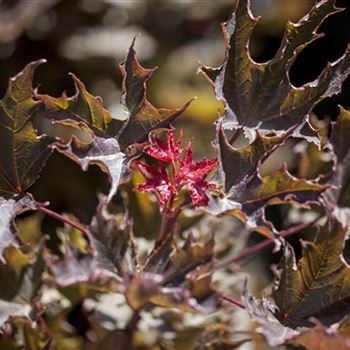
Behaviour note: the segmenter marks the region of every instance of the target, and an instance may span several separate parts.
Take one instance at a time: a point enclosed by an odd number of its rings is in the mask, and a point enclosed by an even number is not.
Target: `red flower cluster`
[[[209,160],[193,161],[192,145],[190,141],[184,151],[182,147],[182,134],[181,132],[178,141],[175,141],[174,130],[167,130],[167,143],[157,137],[155,132],[150,135],[149,142],[144,148],[144,152],[153,158],[161,161],[159,168],[140,161],[135,161],[134,163],[146,180],[143,184],[138,185],[134,191],[147,192],[152,192],[156,195],[162,211],[166,209],[171,210],[174,202],[180,190],[186,187],[189,192],[192,203],[195,207],[208,205],[209,198],[206,193],[207,190],[215,190],[216,186],[210,183],[204,179],[217,164],[217,160]],[[165,163],[172,165],[166,169]]]

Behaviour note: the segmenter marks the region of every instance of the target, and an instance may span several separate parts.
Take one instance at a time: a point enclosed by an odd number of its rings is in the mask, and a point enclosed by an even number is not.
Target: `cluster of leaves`
[[[200,67],[202,72],[213,86],[218,100],[223,102],[225,110],[215,124],[217,135],[213,143],[218,159],[194,161],[191,142],[184,149],[182,132],[176,139],[173,123],[185,110],[191,101],[177,109],[156,108],[146,98],[146,83],[155,70],[143,68],[137,60],[133,43],[124,62],[120,65],[123,75],[122,105],[125,111],[123,118],[115,118],[104,106],[101,98],[92,96],[78,78],[72,75],[76,88],[76,95],[57,98],[42,94],[32,88],[34,71],[44,60],[31,63],[9,81],[8,89],[0,104],[0,297],[1,349],[233,349],[260,336],[271,346],[299,346],[310,349],[349,348],[350,272],[344,251],[349,221],[350,112],[342,109],[329,138],[321,137],[310,121],[310,114],[317,102],[340,92],[342,84],[350,73],[350,49],[335,62],[329,64],[316,80],[297,88],[289,81],[289,70],[299,53],[320,35],[317,30],[325,18],[339,11],[334,0],[320,0],[299,23],[288,23],[280,48],[272,60],[259,65],[250,58],[249,41],[257,20],[251,15],[249,0],[238,0],[232,17],[223,27],[226,50],[225,60],[219,68]],[[54,151],[58,151],[80,165],[84,171],[93,163],[110,176],[109,195],[101,195],[95,215],[87,227],[74,218],[53,212],[44,204],[38,202],[27,192]],[[145,248],[144,239],[133,235],[133,221],[138,217],[127,210],[116,212],[114,202],[122,187],[137,175],[138,170],[146,180],[133,191],[150,192],[156,197],[162,219],[158,237]],[[271,293],[262,299],[252,297],[245,286],[241,301],[226,294],[240,289],[239,272],[228,266],[270,244],[283,251],[276,270]],[[302,241],[303,254],[297,262],[293,248],[283,238],[313,224],[300,222],[296,229],[279,231],[265,216],[266,207],[282,204],[298,207],[324,221],[313,241]],[[309,170],[324,168],[322,154],[329,154],[333,161],[331,168],[307,180],[292,175],[285,167],[262,176],[261,167],[272,153],[291,138],[305,146]],[[19,231],[14,223],[17,216],[26,211],[48,215],[65,223],[64,229],[56,232],[59,247],[52,251],[37,221]],[[249,230],[265,235],[264,243],[221,261],[232,251],[229,237],[237,226],[231,219],[236,218]],[[246,310],[261,325],[253,332],[243,333],[236,330],[233,307],[222,306],[228,301]],[[56,126],[67,126],[73,133],[68,139],[52,138],[38,132],[44,119]],[[233,282],[225,286],[214,278],[223,269]],[[177,224],[187,212],[193,218],[187,226]],[[218,230],[209,224],[220,216]],[[238,148],[236,141],[246,139],[246,145]],[[123,194],[126,206],[132,192]],[[230,234],[225,236],[224,225],[229,225]],[[195,313],[199,321],[190,323]],[[35,214],[25,220],[37,220]]]

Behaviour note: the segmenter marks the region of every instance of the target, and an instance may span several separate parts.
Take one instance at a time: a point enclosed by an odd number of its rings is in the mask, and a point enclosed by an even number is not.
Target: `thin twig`
[[[222,299],[227,301],[237,306],[242,309],[245,309],[245,305],[239,300],[236,298],[232,296],[229,296],[225,294],[220,294],[220,296]]]
[[[55,219],[63,223],[65,223],[77,229],[83,233],[88,237],[90,236],[90,233],[88,229],[77,222],[68,218],[45,207],[41,205],[38,205],[37,208],[38,211]]]
[[[128,323],[125,328],[125,331],[129,333],[129,334],[133,334],[141,317],[140,315],[140,311],[139,309],[134,311]]]
[[[227,260],[218,263],[214,266],[214,270],[224,268],[230,265],[238,262],[248,257],[254,256],[261,251],[269,247],[273,246],[275,240],[266,239],[252,246],[248,247],[244,249],[237,255],[227,259]],[[308,223],[300,224],[293,226],[285,230],[280,232],[280,237],[286,238],[295,234],[306,228],[314,225],[318,221],[323,217],[319,215],[314,221]]]
[[[156,241],[156,245],[159,245],[162,241],[166,239],[168,234],[173,230],[174,226],[175,223],[178,217],[182,210],[183,209],[179,206],[172,212],[168,213],[164,213],[162,217],[162,220],[159,233]]]
[[[162,220],[159,233],[154,245],[154,246],[148,256],[144,265],[144,270],[147,270],[148,266],[155,257],[161,252],[162,248],[167,241],[172,238],[173,230],[174,232],[174,227],[178,217],[183,209],[182,206],[178,206],[173,212],[163,213]]]
[[[139,321],[141,317],[140,314],[141,309],[137,309],[136,311],[135,309],[129,321],[123,331],[123,335],[120,339],[120,343],[117,345],[116,349],[124,349],[133,350],[134,348],[132,343],[133,343],[132,339],[135,331],[137,327]]]

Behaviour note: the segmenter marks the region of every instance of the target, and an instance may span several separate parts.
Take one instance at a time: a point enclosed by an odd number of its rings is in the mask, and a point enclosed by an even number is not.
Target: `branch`
[[[214,270],[224,268],[230,265],[238,262],[248,257],[252,257],[261,251],[269,247],[273,246],[274,240],[266,239],[254,245],[244,249],[237,255],[227,259],[227,260],[218,263],[214,266]],[[303,230],[304,229],[312,226],[322,218],[322,216],[318,216],[314,221],[308,223],[300,224],[293,226],[285,230],[280,232],[280,237],[286,238],[295,234]]]
[[[162,218],[160,229],[155,245],[157,246],[163,241],[164,241],[174,228],[174,225],[182,209],[181,207],[177,207],[173,212],[163,213]]]
[[[140,310],[135,310],[132,315],[128,323],[125,328],[125,331],[129,333],[129,334],[133,334],[141,317],[140,314]]]
[[[144,271],[151,262],[161,251],[164,244],[170,239],[172,239],[175,224],[184,206],[179,206],[172,212],[167,212],[162,214],[162,220],[159,233],[154,245],[154,246],[148,256],[144,265]]]
[[[135,309],[129,321],[126,326],[123,330],[123,332],[115,349],[118,350],[122,350],[126,349],[130,350],[134,350],[133,343],[132,339],[135,331],[137,328],[138,323],[141,317],[140,316],[140,309],[136,310]]]

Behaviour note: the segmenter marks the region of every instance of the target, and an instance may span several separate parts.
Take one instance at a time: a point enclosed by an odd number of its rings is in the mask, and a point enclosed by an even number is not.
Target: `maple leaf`
[[[166,162],[170,162],[175,161],[179,157],[182,150],[181,148],[182,142],[182,135],[180,135],[179,140],[175,142],[174,130],[170,129],[167,134],[167,142],[164,142],[161,138],[154,136],[163,130],[160,129],[150,133],[149,138],[149,143],[144,147],[143,152],[156,159]]]
[[[289,174],[285,167],[265,176],[260,175],[259,168],[271,153],[285,141],[291,134],[264,136],[257,132],[254,142],[244,147],[238,149],[230,145],[223,130],[219,129],[216,145],[219,153],[219,164],[215,178],[215,183],[224,189],[223,194],[212,198],[208,210],[211,214],[220,215],[226,213],[232,214],[245,223],[250,229],[255,230],[268,237],[272,238],[275,230],[272,224],[265,219],[265,206],[274,205],[285,203],[292,203],[306,205],[312,202],[316,203],[320,196],[329,186],[320,184],[302,179],[298,179]]]
[[[247,310],[253,320],[259,323],[259,327],[257,328],[257,332],[261,333],[265,336],[267,341],[270,346],[276,346],[284,343],[288,339],[298,335],[299,332],[280,323],[276,317],[274,313],[276,308],[273,302],[270,298],[266,298],[258,299],[252,296],[248,291],[247,281],[246,279],[242,295],[242,299]]]
[[[304,252],[297,265],[293,249],[290,245],[286,245],[284,255],[279,264],[273,291],[274,301],[277,307],[275,311],[276,316],[282,324],[293,328],[311,325],[310,317],[316,318],[323,324],[328,326],[341,320],[350,311],[350,269],[342,257],[347,229],[333,218],[323,226],[314,242],[303,242]]]
[[[40,100],[41,104],[36,115],[43,115],[58,124],[68,125],[86,131],[90,131],[93,140],[87,144],[74,137],[66,144],[59,142],[55,142],[55,148],[60,152],[79,164],[85,172],[90,164],[96,164],[110,176],[111,186],[108,198],[110,200],[115,194],[119,185],[127,176],[127,165],[129,158],[135,156],[132,144],[144,142],[151,130],[169,127],[170,123],[184,112],[191,100],[181,108],[173,109],[155,108],[146,98],[146,83],[156,69],[144,69],[137,60],[133,41],[125,61],[120,65],[123,75],[123,90],[122,103],[128,118],[120,119],[114,118],[104,106],[102,99],[94,96],[89,93],[84,85],[75,75],[71,73],[77,92],[71,97],[67,97],[65,93],[59,98],[52,97],[48,95],[36,94],[36,98]]]
[[[14,77],[9,80],[7,91],[0,103],[0,148],[3,153],[0,159],[0,196],[9,198],[16,194],[24,192],[29,187],[36,181],[42,168],[45,164],[52,152],[50,145],[54,141],[44,135],[38,136],[33,125],[33,117],[39,102],[33,100],[32,82],[35,68],[46,61],[42,60],[38,60],[29,64],[19,73]]]
[[[134,190],[141,192],[151,192],[155,194],[159,203],[161,211],[165,209],[172,195],[176,193],[176,187],[172,184],[170,179],[163,164],[160,164],[160,168],[158,169],[155,167],[146,163],[139,161],[134,161],[134,164],[146,179],[144,183],[137,186]]]
[[[149,301],[157,305],[165,307],[173,307],[185,311],[195,311],[206,314],[215,311],[219,303],[219,299],[212,285],[213,264],[214,254],[214,240],[212,239],[203,244],[196,242],[190,233],[186,239],[185,243],[180,247],[175,247],[172,240],[169,238],[162,242],[161,254],[153,257],[149,260],[140,274],[134,276],[127,289],[126,295],[129,302],[133,308],[137,309]]]
[[[341,222],[344,226],[348,226],[350,215],[350,161],[350,112],[340,107],[340,114],[337,120],[333,125],[331,136],[328,145],[335,157],[332,171],[326,175],[329,183],[334,186],[325,192],[323,196],[323,203],[326,209]]]
[[[91,242],[95,253],[95,257],[100,267],[119,275],[120,276],[125,276],[132,275],[138,268],[137,254],[135,246],[134,239],[132,232],[132,222],[127,212],[117,216],[109,212],[107,208],[108,201],[106,197],[100,196],[100,202],[97,208],[96,213],[91,222],[89,231],[91,232]]]
[[[108,212],[107,207],[108,201],[107,197],[100,196],[96,214],[93,218],[89,228],[89,237],[91,249],[86,253],[82,253],[71,244],[63,239],[65,254],[63,259],[59,259],[55,256],[47,256],[46,261],[52,272],[58,285],[63,286],[73,285],[85,282],[98,286],[102,286],[108,282],[113,281],[119,285],[123,284],[123,278],[134,273],[137,268],[137,258],[131,230],[131,223],[129,218],[125,215],[118,217]]]
[[[94,96],[89,93],[82,81],[77,78],[74,74],[69,74],[73,80],[76,92],[73,96],[69,97],[64,93],[59,97],[57,98],[47,95],[35,93],[35,97],[41,102],[41,108],[40,112],[45,116],[58,122],[60,121],[74,125],[81,123],[85,124],[96,134],[101,136],[109,132],[114,128],[117,127],[118,121],[114,119],[108,110],[104,106],[102,99]]]
[[[178,117],[182,114],[193,100],[188,101],[185,105],[180,108],[170,109],[156,107],[147,100],[146,84],[153,74],[156,69],[147,69],[141,66],[136,57],[136,53],[134,49],[135,38],[128,52],[126,60],[119,65],[123,75],[122,104],[127,112],[128,119],[124,123],[118,138],[121,147],[126,147],[133,144],[146,141],[150,131],[161,128],[166,128]]]
[[[350,331],[349,326],[349,319],[344,319],[341,323],[328,328],[317,322],[314,328],[305,329],[301,331],[299,335],[292,338],[287,341],[286,344],[290,344],[296,346],[301,346],[307,350],[331,350],[335,349],[340,350],[347,350],[350,348],[349,343],[349,335]]]
[[[61,141],[55,143],[54,148],[80,165],[85,172],[90,164],[94,164],[109,175],[111,182],[111,186],[109,194],[110,200],[116,192],[119,184],[126,176],[127,162],[126,155],[121,151],[120,146],[117,140],[114,136],[120,128],[120,121],[114,119],[104,105],[101,97],[95,97],[89,93],[84,85],[75,75],[71,74],[77,92],[71,97],[67,97],[64,92],[61,97],[57,98],[36,93],[36,97],[41,103],[37,111],[37,116],[43,116],[54,121],[54,124],[68,125],[91,135],[91,142],[88,143],[82,142],[76,137],[72,137],[70,141],[66,144]]]
[[[251,58],[249,50],[249,43],[252,32],[258,21],[251,13],[249,0],[237,0],[235,10],[231,19],[222,25],[226,48],[226,57],[222,66],[215,69],[203,66],[201,70],[215,88],[217,98],[225,102],[225,113],[219,121],[224,129],[232,129],[240,127],[247,129],[272,130],[283,131],[308,122],[308,116],[313,107],[324,98],[340,93],[342,84],[350,73],[350,49],[348,48],[343,56],[336,61],[328,65],[316,80],[297,88],[292,85],[289,78],[289,72],[290,68],[300,52],[313,41],[322,36],[317,30],[326,17],[340,11],[335,5],[335,0],[323,0],[318,2],[305,17],[296,23],[288,22],[280,47],[274,58],[265,63],[256,63]],[[298,136],[302,136],[302,129],[294,129]]]
[[[215,190],[216,186],[203,179],[217,166],[217,160],[209,160],[193,161],[192,143],[189,142],[185,151],[181,148],[182,142],[182,133],[180,133],[179,140],[175,143],[173,130],[167,130],[167,144],[152,134],[150,134],[150,143],[145,146],[145,153],[158,160],[172,163],[171,171],[167,170],[161,161],[159,169],[146,163],[138,161],[134,161],[134,165],[139,169],[142,175],[146,178],[146,182],[136,187],[134,191],[151,192],[155,193],[160,205],[161,210],[171,209],[173,203],[182,188],[187,187],[192,202],[195,207],[204,206],[209,203],[209,198],[205,192],[209,190]],[[171,172],[171,176],[167,173]]]
[[[196,208],[201,205],[205,206],[209,204],[209,199],[205,192],[208,190],[215,190],[216,186],[204,180],[203,177],[207,175],[215,168],[217,164],[217,160],[202,160],[197,162],[193,161],[193,156],[191,140],[188,145],[183,159],[180,159],[180,166],[179,171],[176,177],[176,181],[178,182],[180,187],[186,185],[189,191],[192,202]]]

